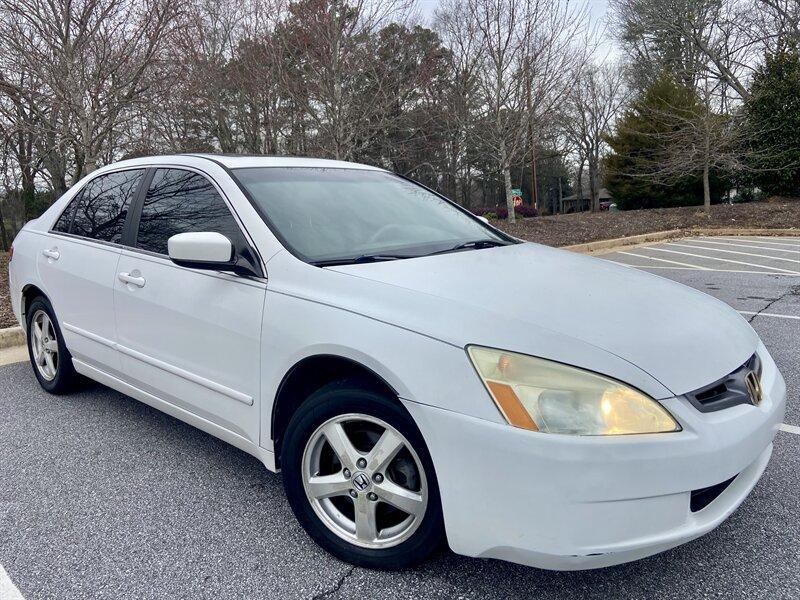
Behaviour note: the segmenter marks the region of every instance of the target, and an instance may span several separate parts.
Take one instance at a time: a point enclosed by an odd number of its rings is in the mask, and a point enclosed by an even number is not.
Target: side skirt
[[[272,472],[277,472],[274,452],[262,448],[243,437],[192,413],[174,405],[83,362],[73,357],[72,361],[76,371],[85,376],[117,391],[131,397],[180,420],[230,444],[239,449],[257,458]]]

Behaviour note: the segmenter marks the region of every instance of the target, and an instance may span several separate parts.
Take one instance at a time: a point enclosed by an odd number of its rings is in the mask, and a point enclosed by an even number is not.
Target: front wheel
[[[348,382],[339,382],[325,387],[313,394],[299,409],[291,420],[283,447],[282,460],[285,490],[295,515],[312,538],[324,548],[341,559],[357,565],[382,569],[399,569],[423,560],[440,545],[444,536],[438,488],[431,461],[422,437],[412,420],[396,402],[370,390]]]

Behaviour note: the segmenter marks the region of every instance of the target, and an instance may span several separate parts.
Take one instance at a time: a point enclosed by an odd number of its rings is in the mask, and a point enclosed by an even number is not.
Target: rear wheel
[[[383,569],[399,569],[422,560],[440,545],[443,538],[443,527],[438,489],[431,461],[421,435],[412,420],[395,401],[350,382],[339,382],[325,387],[315,393],[300,407],[290,423],[283,447],[282,460],[285,486],[290,503],[299,521],[314,540],[337,557],[357,565]]]
[[[70,391],[74,386],[77,376],[72,364],[71,356],[63,343],[63,338],[52,307],[47,299],[41,296],[34,299],[26,310],[27,320],[27,339],[30,359],[34,372],[41,386],[47,391],[54,394],[61,394]]]

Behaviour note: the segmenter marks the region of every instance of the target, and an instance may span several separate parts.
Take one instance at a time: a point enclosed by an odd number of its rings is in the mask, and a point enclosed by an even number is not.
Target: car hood
[[[597,371],[636,385],[642,378],[633,374],[631,366],[648,374],[676,396],[694,390],[720,378],[742,365],[756,350],[758,338],[747,322],[734,309],[710,296],[667,279],[608,261],[530,243],[387,262],[330,267],[324,270],[348,276],[349,283],[341,288],[332,278],[328,290],[333,304],[461,346],[479,344],[530,354]]]

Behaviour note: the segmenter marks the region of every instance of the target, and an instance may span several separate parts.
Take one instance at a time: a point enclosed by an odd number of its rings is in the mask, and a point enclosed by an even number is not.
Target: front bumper
[[[497,558],[542,568],[564,570],[599,568],[642,558],[695,539],[717,526],[739,506],[762,475],[771,455],[773,439],[784,416],[786,388],[782,377],[763,345],[758,350],[763,362],[762,383],[765,397],[759,406],[741,405],[711,413],[701,414],[683,397],[674,398],[661,402],[683,426],[682,432],[598,438],[556,435],[526,431],[413,402],[404,402],[426,439],[437,473],[449,545],[455,552],[469,556]],[[708,506],[697,512],[690,512],[690,492],[734,478],[733,482]]]

